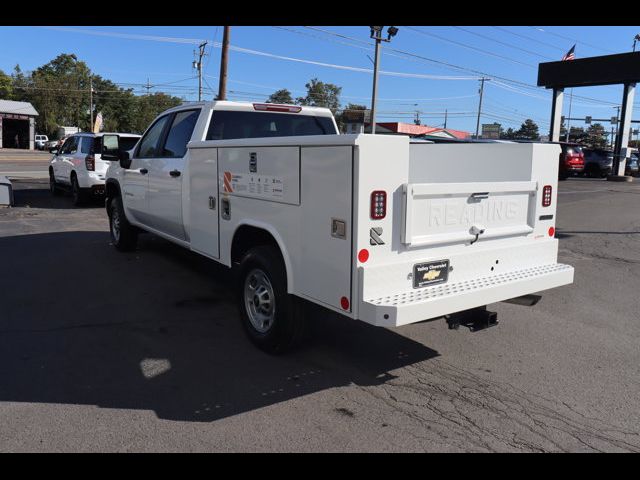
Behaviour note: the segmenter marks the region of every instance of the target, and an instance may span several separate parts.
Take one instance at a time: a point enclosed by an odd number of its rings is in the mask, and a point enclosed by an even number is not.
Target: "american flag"
[[[573,60],[575,59],[575,52],[574,54],[576,44],[562,57],[562,61]]]

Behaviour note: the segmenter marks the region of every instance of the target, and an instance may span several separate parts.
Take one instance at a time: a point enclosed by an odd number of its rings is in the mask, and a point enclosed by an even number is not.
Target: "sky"
[[[486,76],[481,123],[501,123],[504,128],[518,128],[527,117],[537,121],[542,134],[548,132],[552,93],[536,86],[538,63],[559,60],[575,44],[576,58],[632,51],[633,37],[640,32],[640,26],[398,26],[399,32],[390,42],[382,44],[377,110],[377,122],[413,122],[417,112],[423,125],[443,126],[446,109],[449,128],[475,132],[479,97],[479,77]],[[0,27],[2,38],[16,39],[0,49],[0,69],[9,74],[18,63],[24,72],[35,69],[63,53],[74,53],[96,73],[139,94],[145,94],[147,81],[152,85],[151,92],[162,91],[191,100],[197,100],[197,72],[191,67],[199,42],[208,41],[204,61],[204,99],[212,99],[217,92],[223,26],[218,26],[22,27]],[[371,106],[373,47],[368,26],[232,26],[230,41],[228,95],[230,100],[263,101],[277,89],[288,88],[295,97],[304,95],[306,83],[312,78],[342,86],[341,104],[353,103]],[[603,86],[566,90],[563,115],[574,117],[612,118],[622,98],[622,86]],[[640,118],[640,98],[636,98],[634,118]],[[572,121],[572,126],[584,126],[584,122]]]

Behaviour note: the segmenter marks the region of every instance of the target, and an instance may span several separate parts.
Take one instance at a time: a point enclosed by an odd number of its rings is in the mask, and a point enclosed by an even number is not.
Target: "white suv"
[[[63,190],[71,190],[74,205],[79,205],[90,195],[103,195],[105,190],[105,175],[110,162],[101,160],[102,144],[103,133],[96,134],[90,133],[79,133],[68,137],[60,148],[53,151],[54,155],[50,162],[49,170],[50,190],[53,195],[58,195]],[[141,136],[136,134],[120,133],[120,141],[123,145],[123,149],[130,150],[134,148]]]
[[[46,144],[49,140],[47,136],[48,135],[35,135],[35,148],[39,150],[44,150]]]

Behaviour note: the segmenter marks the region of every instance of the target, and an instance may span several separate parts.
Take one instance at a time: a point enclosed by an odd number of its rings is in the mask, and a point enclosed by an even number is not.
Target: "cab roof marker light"
[[[280,112],[299,113],[302,109],[302,107],[298,106],[285,105],[275,104],[262,104],[254,103],[253,106],[255,111],[271,111]]]

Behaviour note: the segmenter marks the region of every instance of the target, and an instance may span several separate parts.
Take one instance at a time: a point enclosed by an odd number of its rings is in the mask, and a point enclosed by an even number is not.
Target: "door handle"
[[[140,173],[144,175],[148,173],[148,170],[145,168],[141,168],[139,171]]]
[[[169,172],[170,176],[175,177],[179,177],[181,174],[181,172],[177,170],[174,170]]]

